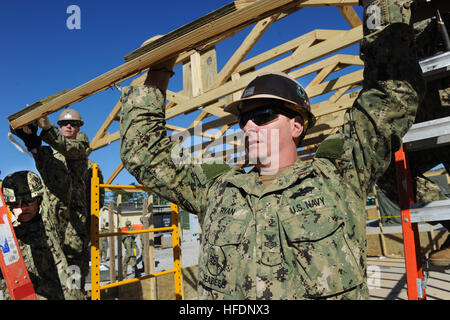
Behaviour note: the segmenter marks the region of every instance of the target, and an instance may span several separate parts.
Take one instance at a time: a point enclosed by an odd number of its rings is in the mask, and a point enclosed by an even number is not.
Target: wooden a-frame
[[[299,152],[300,156],[306,160],[311,158],[320,142],[342,124],[343,112],[352,105],[359,91],[353,89],[360,87],[363,78],[362,61],[355,55],[334,53],[359,42],[362,37],[362,23],[352,6],[358,4],[358,0],[242,0],[233,2],[140,48],[126,56],[126,63],[76,88],[42,100],[8,117],[11,127],[17,128],[46,115],[50,114],[143,72],[151,65],[170,57],[177,57],[177,64],[183,64],[183,90],[177,92],[167,91],[166,119],[172,119],[197,110],[201,111],[191,125],[186,128],[170,125],[166,126],[168,130],[176,132],[187,130],[194,134],[193,127],[201,121],[203,130],[201,136],[211,140],[200,145],[204,152],[210,143],[226,135],[228,129],[236,123],[236,117],[223,111],[225,105],[239,98],[243,89],[256,75],[265,72],[285,72],[296,79],[313,74],[314,78],[305,88],[310,98],[332,93],[327,100],[313,105],[312,110],[317,118],[316,126],[310,129]],[[312,6],[336,6],[350,25],[349,30],[324,30],[318,29],[303,35],[249,59],[243,60],[267,29],[274,23],[303,8]],[[246,38],[221,70],[217,71],[215,44],[252,25],[254,25]],[[120,100],[114,107],[90,143],[90,152],[106,146],[121,138],[119,132],[108,133],[108,129],[113,122],[119,120],[121,105]],[[106,183],[111,183],[123,168],[121,162]],[[142,84],[145,78],[145,73],[131,81],[135,85]],[[360,66],[357,71],[345,72],[348,66]],[[218,132],[213,135],[205,132],[216,127]],[[333,73],[339,71],[340,76],[333,78]]]

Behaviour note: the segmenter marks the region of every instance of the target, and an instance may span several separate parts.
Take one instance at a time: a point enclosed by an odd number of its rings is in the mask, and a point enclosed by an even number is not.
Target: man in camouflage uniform
[[[447,173],[450,173],[450,146],[446,146],[437,148],[418,151],[408,153],[409,162],[411,173],[415,198],[416,203],[436,201],[447,199],[439,187],[434,183],[423,175],[426,172],[440,164],[444,165]],[[436,119],[450,116],[450,77],[445,77],[428,82],[425,96],[418,109],[415,123],[419,123]],[[443,38],[438,29],[438,23],[436,18],[431,18],[415,23],[414,27],[419,59],[426,58],[446,51]],[[396,178],[395,159],[393,155],[390,165],[386,172],[379,180],[377,184],[384,194],[393,202],[398,204],[398,190]],[[429,257],[432,264],[440,266],[450,266],[450,235],[438,251],[431,252]],[[442,16],[449,33],[450,19],[450,13],[447,13]],[[450,221],[446,221],[429,222],[433,224],[440,223],[450,232]]]
[[[101,262],[105,262],[107,261],[108,249],[109,245],[108,241],[108,237],[102,237],[99,239],[100,253],[100,260]],[[102,230],[101,228],[102,233],[106,233],[108,231],[106,227],[104,226],[102,226]]]
[[[58,121],[60,129],[50,123],[48,117],[44,117],[38,120],[37,124],[42,130],[38,137],[37,128],[34,124],[27,125],[31,133],[19,131],[19,136],[34,156],[37,168],[44,182],[56,198],[61,198],[63,193],[70,194],[69,209],[56,215],[58,230],[64,252],[70,265],[80,268],[81,280],[81,285],[84,290],[85,279],[89,271],[90,214],[86,196],[87,190],[85,180],[88,164],[86,149],[89,145],[88,137],[79,131],[83,123],[79,113],[71,109],[62,111]],[[65,170],[65,174],[54,173],[50,170],[43,171],[43,168],[51,168],[50,164]],[[60,187],[66,180],[70,180],[70,189]],[[47,142],[52,148],[41,147],[41,141]]]
[[[49,191],[43,184],[38,175],[30,171],[20,171],[9,175],[3,180],[2,190],[6,203],[16,218],[13,224],[15,233],[31,280],[38,299],[43,300],[84,299],[83,293],[71,285],[70,280],[71,273],[60,243],[57,230],[58,226],[55,217],[55,211],[60,210],[67,206],[67,197],[61,201],[54,201],[50,195]],[[1,275],[0,286],[4,299],[11,299],[5,281]]]
[[[122,237],[122,242],[124,245],[126,252],[126,254],[123,260],[123,274],[124,278],[127,277],[127,271],[128,265],[130,265],[136,274],[137,270],[136,269],[136,253],[135,253],[137,249],[136,242],[135,243],[136,234],[128,234]],[[132,226],[131,221],[127,220],[126,223],[127,231],[133,231],[136,229]]]
[[[424,86],[415,51],[414,34],[409,22],[411,10],[404,0],[381,0],[365,3],[365,14],[368,4],[382,6],[379,26],[370,30],[364,13],[364,38],[361,43],[361,56],[365,63],[363,88],[353,106],[346,114],[344,123],[340,129],[321,144],[314,159],[309,164],[297,158],[296,150],[305,130],[312,126],[314,121],[306,94],[296,81],[280,74],[260,75],[247,86],[241,99],[228,106],[225,110],[235,114],[249,141],[246,150],[250,157],[269,144],[278,143],[279,152],[271,153],[257,161],[255,167],[247,173],[241,168],[207,164],[176,164],[171,160],[172,148],[175,144],[166,134],[164,105],[167,86],[170,74],[160,67],[172,68],[173,62],[150,69],[145,85],[124,88],[122,97],[121,142],[121,156],[125,167],[142,184],[150,188],[162,197],[178,204],[188,211],[197,214],[203,230],[199,266],[198,299],[365,299],[369,298],[366,275],[366,226],[365,201],[375,182],[383,173],[389,164],[392,150],[399,149],[402,137],[412,125]],[[279,136],[278,140],[265,139],[258,133],[264,129],[269,132],[268,137]]]
[[[57,122],[59,129],[54,125],[52,125],[46,116],[38,120],[39,127],[42,129],[40,136],[42,140],[51,146],[54,151],[54,157],[58,159],[66,165],[69,173],[68,178],[72,179],[72,195],[70,206],[69,216],[64,218],[66,227],[61,229],[61,236],[64,241],[63,249],[70,264],[78,266],[81,272],[81,282],[84,289],[85,279],[89,272],[89,267],[90,253],[89,249],[90,237],[90,214],[87,196],[86,177],[86,173],[88,170],[88,158],[86,150],[89,146],[88,136],[79,130],[84,123],[78,112],[72,109],[67,109],[62,111]]]

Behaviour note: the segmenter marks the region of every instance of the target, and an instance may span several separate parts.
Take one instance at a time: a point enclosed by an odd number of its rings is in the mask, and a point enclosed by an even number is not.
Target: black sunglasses
[[[8,206],[12,208],[16,208],[29,206],[38,199],[34,198],[31,198],[33,199],[21,200],[15,202],[11,202],[7,203]]]
[[[260,126],[265,124],[278,118],[278,115],[282,114],[290,118],[294,118],[296,116],[293,112],[289,112],[286,108],[278,104],[273,105],[269,105],[265,106],[240,114],[238,118],[240,128],[243,129],[247,122],[251,120],[257,125]]]
[[[57,123],[61,126],[65,126],[69,124],[73,127],[79,127],[80,125],[79,121],[75,120],[62,120]]]

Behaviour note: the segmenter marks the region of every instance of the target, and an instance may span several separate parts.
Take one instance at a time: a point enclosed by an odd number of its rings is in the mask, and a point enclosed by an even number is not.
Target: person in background
[[[320,144],[312,162],[303,162],[296,154],[305,133],[315,124],[306,92],[296,81],[281,73],[260,74],[247,85],[240,99],[227,106],[224,110],[236,116],[246,139],[246,152],[254,168],[246,173],[243,168],[223,164],[197,164],[175,163],[172,150],[176,143],[167,136],[165,125],[165,96],[175,59],[150,67],[144,86],[128,86],[122,90],[121,144],[121,158],[125,167],[139,182],[164,198],[198,215],[202,230],[201,249],[198,278],[198,299],[368,299],[366,249],[366,225],[365,202],[375,183],[389,165],[392,151],[400,147],[402,138],[412,124],[425,89],[423,77],[417,60],[409,0],[374,0],[364,2],[363,33],[359,54],[365,63],[363,87],[352,108],[347,111],[342,127]],[[382,6],[376,29],[370,26],[367,8],[372,5]]]
[[[127,270],[129,265],[131,266],[134,271],[134,272],[136,276],[137,271],[136,262],[137,251],[137,246],[135,241],[136,237],[136,234],[127,234],[122,237],[122,241],[125,247],[126,253],[126,254],[123,260],[123,277],[126,278],[127,276]],[[126,220],[126,227],[127,231],[134,231],[135,229],[132,225],[130,220]]]
[[[19,171],[6,176],[2,185],[2,191],[5,201],[14,217],[13,227],[32,283],[36,294],[39,300],[61,300],[66,299],[75,300],[82,300],[86,298],[81,289],[71,282],[72,273],[62,248],[58,235],[57,228],[56,212],[67,206],[67,198],[58,201],[50,195],[49,191],[42,182],[38,175],[30,171]],[[0,288],[4,300],[12,299],[1,275]]]

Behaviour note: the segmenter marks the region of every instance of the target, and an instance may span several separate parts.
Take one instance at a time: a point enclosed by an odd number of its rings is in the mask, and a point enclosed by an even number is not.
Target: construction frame
[[[36,102],[8,117],[11,127],[18,128],[42,117],[58,111],[99,92],[118,85],[123,81],[138,76],[130,84],[137,85],[144,83],[146,74],[137,76],[146,71],[151,65],[176,56],[176,65],[182,64],[183,88],[180,92],[167,91],[166,120],[176,118],[201,109],[195,120],[188,127],[183,127],[167,124],[166,129],[175,133],[187,130],[191,135],[198,134],[207,141],[198,146],[204,154],[211,143],[224,138],[231,127],[237,123],[237,119],[222,109],[225,105],[239,98],[243,89],[256,76],[264,72],[285,72],[295,79],[313,75],[313,79],[305,88],[309,97],[328,97],[321,102],[312,105],[312,110],[317,118],[316,126],[309,130],[298,154],[304,160],[310,160],[321,141],[336,130],[342,124],[345,111],[351,107],[358,94],[363,78],[363,63],[358,55],[333,53],[358,43],[362,38],[362,23],[353,7],[358,4],[358,0],[242,0],[233,2],[161,37],[154,37],[144,42],[142,47],[125,56],[126,63],[74,89],[61,92]],[[350,25],[348,30],[314,30],[246,60],[246,56],[270,26],[280,20],[306,7],[335,6]],[[121,104],[119,100],[100,126],[90,144],[89,153],[102,148],[120,139],[120,131],[108,132],[113,122],[120,120]],[[249,27],[253,28],[242,43],[221,69],[217,71],[216,44]],[[124,167],[120,162],[104,184],[111,184]],[[194,126],[202,123],[202,132],[195,132]],[[358,66],[357,71],[347,71],[351,66]],[[206,132],[212,129],[218,129],[214,135]]]
[[[181,261],[181,248],[179,226],[179,213],[177,204],[171,203],[171,226],[159,228],[145,228],[142,230],[115,232],[103,233],[99,234],[99,204],[100,188],[107,188],[110,190],[124,190],[131,189],[146,192],[151,191],[146,188],[142,188],[130,185],[131,186],[103,184],[100,184],[98,173],[98,164],[94,163],[92,172],[91,185],[91,224],[93,227],[91,229],[91,300],[100,300],[101,296],[101,290],[112,288],[144,280],[150,278],[154,278],[168,274],[174,274],[174,291],[176,300],[183,300]],[[173,258],[173,267],[172,269],[154,273],[154,268],[150,267],[147,274],[138,278],[126,279],[128,280],[115,281],[115,276],[111,277],[109,284],[100,285],[100,246],[99,239],[102,237],[110,237],[129,234],[141,234],[158,232],[159,231],[171,231],[172,238]],[[154,265],[154,256],[152,256],[150,261],[148,261],[148,265]],[[110,259],[113,266],[115,263],[114,253]],[[148,237],[146,248],[148,249]],[[115,267],[112,268],[115,274]]]

